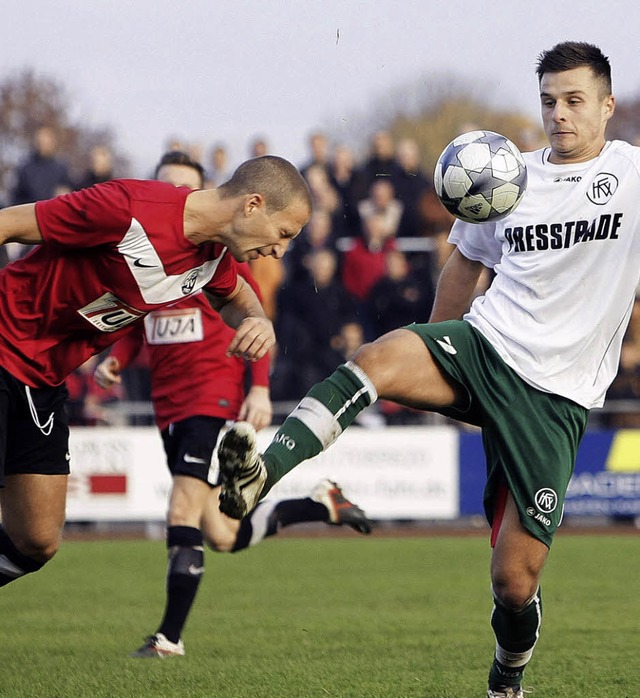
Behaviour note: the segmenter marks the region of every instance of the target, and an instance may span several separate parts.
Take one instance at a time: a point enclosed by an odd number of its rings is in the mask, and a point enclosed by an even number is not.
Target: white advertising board
[[[296,468],[275,486],[269,496],[282,498],[307,496],[319,480],[328,477],[339,482],[347,494],[374,519],[454,519],[459,513],[458,437],[456,428],[446,427],[389,427],[377,429],[350,428],[326,452]],[[68,521],[156,521],[164,519],[171,482],[159,433],[154,427],[108,428],[72,428],[70,440],[71,468],[67,513]],[[260,448],[266,447],[276,430],[270,429],[259,433]]]

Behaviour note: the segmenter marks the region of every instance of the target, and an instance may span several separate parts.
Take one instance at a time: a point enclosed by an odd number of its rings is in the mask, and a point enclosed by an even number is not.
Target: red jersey
[[[139,326],[116,344],[111,352],[123,368],[129,364],[145,342],[148,350],[152,387],[152,398],[157,426],[160,430],[192,416],[210,416],[235,420],[244,398],[247,363],[242,359],[224,355],[234,332],[211,307],[204,294],[198,293],[163,309],[151,312],[144,318],[144,327]],[[268,355],[250,365],[252,385],[268,386],[269,360]],[[240,265],[240,273],[259,295],[259,290],[246,265]]]
[[[131,325],[151,311],[175,302],[204,288],[216,295],[224,297],[234,291],[237,281],[236,265],[222,244],[208,243],[196,246],[184,237],[183,219],[185,202],[191,190],[155,181],[116,180],[35,204],[36,217],[44,242],[28,255],[0,270],[0,364],[16,377],[32,387],[61,384],[71,371],[130,331]]]

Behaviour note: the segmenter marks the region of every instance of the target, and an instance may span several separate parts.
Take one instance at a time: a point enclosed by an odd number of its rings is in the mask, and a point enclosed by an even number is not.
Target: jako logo
[[[535,494],[535,502],[537,506],[542,512],[549,513],[553,512],[557,508],[558,499],[557,495],[553,489],[549,488],[542,488]]]
[[[274,439],[274,442],[282,444],[286,448],[290,451],[294,449],[296,445],[295,440],[285,434],[277,434]]]

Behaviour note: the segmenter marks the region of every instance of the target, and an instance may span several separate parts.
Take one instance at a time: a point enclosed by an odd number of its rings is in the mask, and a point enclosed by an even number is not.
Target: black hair
[[[607,95],[611,94],[612,87],[611,78],[611,68],[609,60],[597,46],[584,42],[576,42],[569,41],[556,44],[553,48],[539,54],[536,70],[537,77],[540,81],[545,73],[555,73],[569,70],[585,66],[590,68],[596,77],[601,79]]]
[[[205,171],[201,164],[186,153],[178,150],[172,150],[167,152],[162,156],[155,169],[154,177],[157,179],[160,169],[166,165],[180,165],[189,167],[195,170],[199,174],[201,187],[204,187]]]

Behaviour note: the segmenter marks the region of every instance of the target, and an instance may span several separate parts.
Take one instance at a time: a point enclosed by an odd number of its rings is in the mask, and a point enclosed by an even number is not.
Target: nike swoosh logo
[[[451,343],[450,336],[444,336],[442,340],[436,340],[439,346],[446,352],[453,355],[457,354],[457,350]]]
[[[185,454],[183,458],[184,462],[191,463],[203,464],[207,464],[207,460],[197,457],[195,457],[189,454]]]
[[[157,266],[154,264],[148,265],[143,263],[140,259],[135,259],[133,264],[135,267],[144,268],[154,268]]]
[[[189,574],[196,576],[203,574],[205,570],[204,566],[198,567],[193,564],[189,564],[188,570]]]

